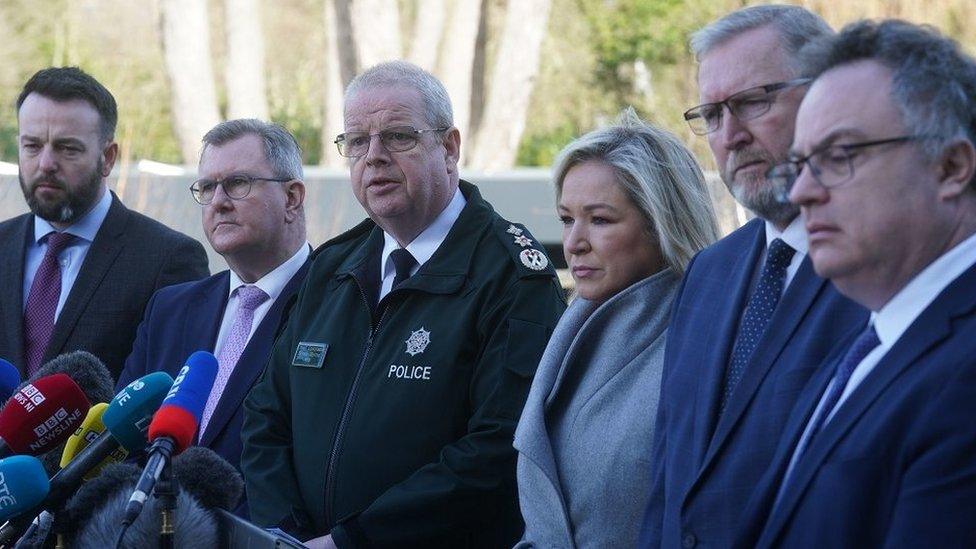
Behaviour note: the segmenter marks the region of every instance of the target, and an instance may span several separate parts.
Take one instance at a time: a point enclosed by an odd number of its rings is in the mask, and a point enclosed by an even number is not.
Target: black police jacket
[[[253,520],[262,525],[280,525],[305,538],[331,533],[340,547],[510,547],[523,531],[517,503],[513,434],[536,368],[565,304],[554,270],[529,232],[499,217],[472,184],[460,182],[467,203],[442,244],[420,270],[374,306],[368,296],[378,275],[383,232],[369,220],[321,246],[278,340],[265,373],[245,401],[243,468]]]

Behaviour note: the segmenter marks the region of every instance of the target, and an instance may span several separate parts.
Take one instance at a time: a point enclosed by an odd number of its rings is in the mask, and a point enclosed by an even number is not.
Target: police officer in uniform
[[[371,218],[316,249],[312,267],[278,339],[264,375],[245,401],[243,468],[253,520],[264,526],[280,526],[316,547],[511,547],[523,529],[517,505],[513,433],[537,364],[565,304],[554,271],[541,247],[524,227],[503,220],[472,185],[458,179],[460,140],[444,85],[420,68],[398,61],[375,66],[351,81],[345,97],[345,132],[336,139],[340,154],[349,158],[353,191]]]

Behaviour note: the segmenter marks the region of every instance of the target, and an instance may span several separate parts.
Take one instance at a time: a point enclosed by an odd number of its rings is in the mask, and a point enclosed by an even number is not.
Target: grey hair
[[[570,169],[585,162],[598,161],[609,165],[615,172],[619,186],[641,213],[648,233],[657,241],[666,263],[680,275],[695,254],[718,238],[718,231],[711,200],[703,174],[692,153],[672,133],[641,120],[631,107],[622,112],[614,125],[588,133],[574,140],[559,153],[552,168],[557,200],[561,198],[564,180]]]
[[[751,6],[734,11],[692,34],[690,44],[692,52],[699,61],[708,51],[745,32],[769,25],[773,26],[779,33],[784,49],[791,59],[795,61],[793,68],[798,76],[806,72],[799,60],[799,53],[808,43],[833,34],[833,29],[818,15],[800,6],[774,5]]]
[[[901,113],[908,133],[929,137],[920,143],[923,151],[931,158],[938,156],[946,145],[955,140],[964,139],[976,145],[976,61],[961,51],[957,43],[931,27],[915,25],[901,20],[864,21],[849,24],[835,37],[810,46],[803,54],[815,77],[835,67],[864,60],[872,60],[892,70],[891,95],[894,103]]]
[[[405,61],[396,60],[378,64],[357,75],[347,86],[344,99],[346,105],[354,95],[363,90],[387,87],[409,87],[419,92],[423,100],[427,122],[434,128],[453,127],[453,112],[450,98],[444,85],[432,74],[413,64]]]
[[[202,140],[204,146],[201,152],[201,160],[208,146],[220,146],[245,135],[252,134],[259,136],[263,141],[266,158],[275,178],[295,180],[303,180],[302,151],[294,137],[282,126],[256,119],[236,119],[220,123],[206,133]]]

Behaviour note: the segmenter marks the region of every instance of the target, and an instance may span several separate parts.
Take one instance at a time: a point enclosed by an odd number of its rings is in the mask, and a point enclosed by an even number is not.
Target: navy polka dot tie
[[[721,402],[720,413],[724,412],[728,402],[763,334],[771,318],[783,291],[787,269],[796,250],[777,237],[770,243],[760,277],[755,289],[750,298],[741,321],[726,375],[725,386]]]

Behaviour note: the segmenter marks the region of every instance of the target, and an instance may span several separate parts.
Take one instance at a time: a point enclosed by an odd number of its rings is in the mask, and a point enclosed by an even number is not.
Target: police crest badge
[[[406,346],[406,353],[412,356],[422,353],[430,343],[430,332],[421,327],[419,330],[413,331],[409,337],[405,340]]]

